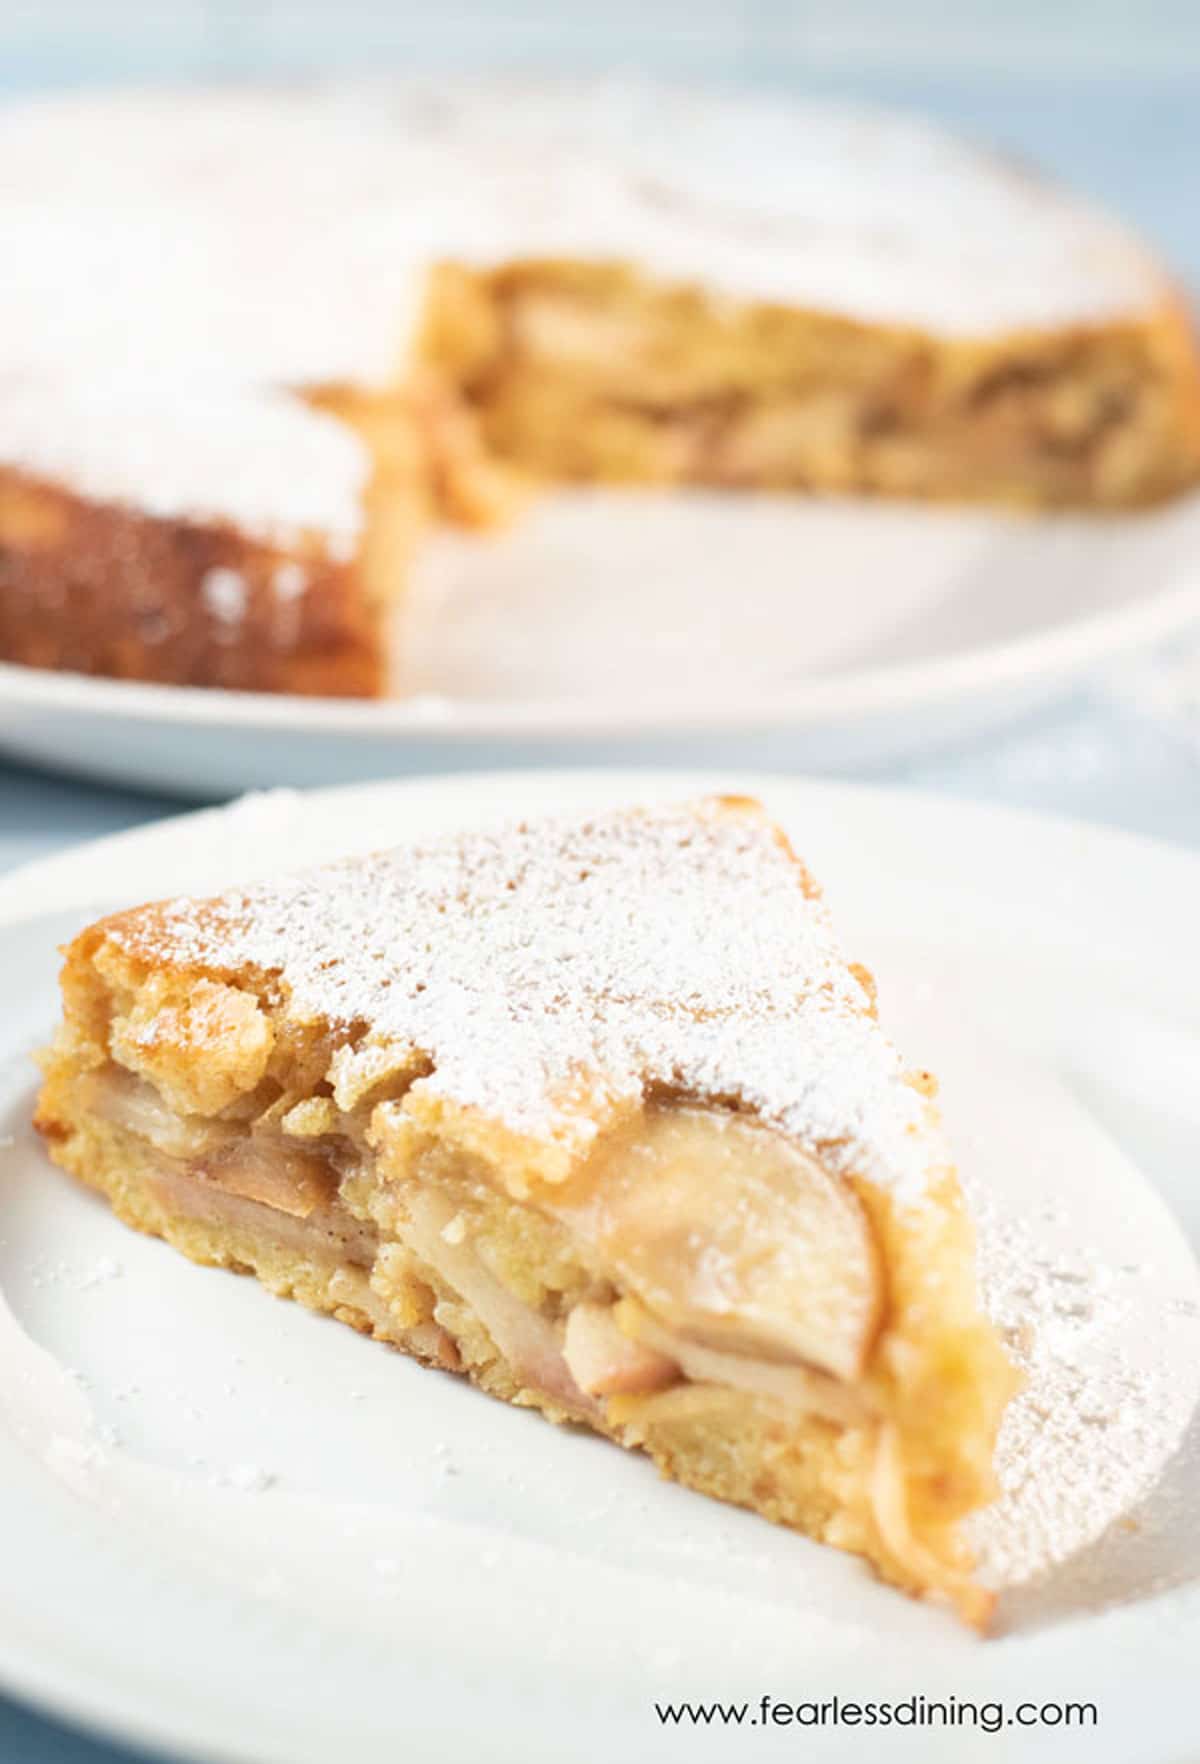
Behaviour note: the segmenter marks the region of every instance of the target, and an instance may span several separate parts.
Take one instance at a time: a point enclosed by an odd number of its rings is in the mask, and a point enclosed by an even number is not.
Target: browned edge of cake
[[[118,504],[89,501],[57,486],[0,467],[0,657],[26,666],[155,683],[303,694],[375,695],[382,675],[374,625],[354,563],[331,559],[318,542],[282,548],[253,540],[230,525],[157,518]]]

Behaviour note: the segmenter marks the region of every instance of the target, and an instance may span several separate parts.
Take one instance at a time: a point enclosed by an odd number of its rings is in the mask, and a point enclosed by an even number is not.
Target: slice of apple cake
[[[841,957],[816,885],[779,830],[751,800],[722,799],[443,837],[204,900],[147,905],[94,924],[70,944],[63,973],[64,1021],[48,1054],[36,1121],[56,1162],[108,1196],[119,1216],[201,1261],[254,1272],[268,1286],[472,1380],[493,1394],[645,1449],[667,1476],[864,1556],[900,1587],[948,1599],[973,1623],[985,1621],[991,1598],[975,1581],[958,1522],[992,1495],[992,1444],[1014,1377],[977,1299],[971,1229],[938,1127],[929,1074],[908,1069],[877,1026],[871,976]]]

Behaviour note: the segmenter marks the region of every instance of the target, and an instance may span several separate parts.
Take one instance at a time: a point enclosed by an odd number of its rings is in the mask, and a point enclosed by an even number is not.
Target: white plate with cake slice
[[[0,1678],[11,1691],[127,1738],[217,1760],[429,1757],[750,1759],[763,1739],[659,1717],[655,1703],[744,1702],[743,1723],[814,1727],[814,1704],[837,1696],[877,1710],[803,1734],[813,1757],[857,1758],[881,1701],[956,1704],[957,1718],[895,1716],[887,1745],[913,1760],[1060,1758],[1073,1742],[1102,1764],[1170,1764],[1200,1744],[1190,1680],[1200,1632],[1195,1403],[1200,1377],[1196,1074],[1200,1032],[1191,967],[1197,859],[1088,828],[895,794],[761,777],[645,772],[497,775],[262,798],[180,819],[35,865],[0,884],[5,975],[0,1272],[0,1497],[11,1517],[0,1607]],[[976,1217],[987,1301],[1029,1370],[1014,1410],[999,1622],[989,1640],[873,1581],[855,1561],[661,1481],[634,1455],[503,1405],[127,1229],[46,1161],[28,1126],[36,1080],[28,1060],[57,1017],[55,945],[105,908],[182,891],[202,891],[385,844],[523,817],[688,801],[715,790],[757,792],[824,884],[843,942],[877,973],[882,1019],[910,1056],[940,1072],[945,1116]]]
[[[1200,500],[1130,516],[1029,516],[857,502],[593,491],[554,493],[501,535],[431,534],[414,564],[407,603],[393,617],[394,676],[404,694],[368,702],[140,684],[0,664],[0,747],[27,760],[119,782],[203,797],[284,783],[304,786],[471,766],[638,760],[797,765],[828,771],[883,764],[989,728],[1200,623]]]

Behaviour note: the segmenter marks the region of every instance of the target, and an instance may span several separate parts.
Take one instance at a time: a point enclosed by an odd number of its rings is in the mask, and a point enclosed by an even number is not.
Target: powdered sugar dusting
[[[217,1473],[214,1480],[218,1486],[226,1486],[247,1494],[260,1494],[271,1488],[277,1479],[274,1473],[254,1463],[246,1462],[235,1464]]]
[[[484,265],[556,256],[636,263],[649,274],[740,300],[778,303],[952,335],[983,336],[1146,313],[1162,296],[1162,275],[1138,242],[1080,202],[914,119],[864,107],[690,93],[632,79],[564,82],[410,78],[375,88],[152,93],[37,101],[0,112],[4,272],[0,279],[0,372],[36,379],[42,427],[17,426],[0,399],[0,459],[52,467],[94,495],[114,494],[174,515],[212,508],[238,522],[343,527],[345,472],[315,457],[302,406],[275,406],[275,444],[262,444],[257,398],[232,396],[217,426],[204,402],[175,384],[182,373],[227,389],[395,384],[419,337],[431,266],[444,258]],[[87,424],[72,402],[74,385],[129,359],[133,338],[139,367],[109,400],[105,420]],[[195,472],[219,439],[221,477]]]
[[[308,588],[308,574],[302,567],[294,562],[290,561],[279,566],[273,574],[271,585],[276,598],[282,603],[290,604],[302,598]]]
[[[285,545],[312,536],[333,556],[354,548],[362,526],[362,498],[370,468],[365,448],[348,428],[286,393],[194,379],[90,373],[70,382],[16,374],[0,388],[0,461],[95,499],[133,507],[158,518],[230,522],[252,537]],[[237,617],[236,588],[227,571],[209,578],[205,596],[216,618],[231,622]]]
[[[208,571],[201,580],[200,587],[201,600],[219,625],[236,628],[245,617],[248,592],[244,577],[237,571],[222,566]]]
[[[537,1139],[587,1133],[591,1116],[578,1097],[621,1102],[659,1085],[744,1106],[791,1132],[833,1165],[915,1194],[944,1155],[924,1104],[867,1008],[864,990],[841,956],[823,905],[805,892],[805,874],[761,811],[711,804],[611,813],[581,821],[533,822],[406,847],[256,887],[202,905],[187,901],[123,918],[111,934],[170,959],[230,972],[250,966],[272,973],[290,1014],[366,1035],[366,1046],[409,1044],[426,1053],[434,1069],[417,1084],[426,1092],[484,1112]]]
[[[1025,1220],[1002,1210],[992,1198],[972,1196],[979,1227],[979,1270],[985,1304],[1025,1382],[1006,1412],[995,1456],[1001,1498],[969,1521],[968,1530],[980,1557],[981,1579],[997,1588],[1032,1582],[1102,1533],[1115,1515],[1129,1510],[1146,1491],[1181,1436],[1187,1416],[1174,1356],[1156,1364],[1112,1344],[1146,1329],[1148,1270],[1135,1262],[1113,1263],[1083,1244],[1069,1253],[1046,1248],[1045,1229],[1061,1221],[1051,1205],[1039,1220]],[[1194,1316],[1174,1315],[1167,1321],[1197,1337]]]
[[[127,341],[136,312],[139,356],[161,367],[189,358],[236,378],[291,385],[390,379],[418,320],[429,264],[448,256],[482,263],[565,255],[625,261],[726,294],[975,336],[1144,311],[1160,293],[1157,271],[1134,239],[1079,200],[921,120],[869,106],[690,91],[632,78],[588,80],[414,77],[368,86],[122,95],[28,103],[0,114],[7,272],[0,288],[0,364],[43,368],[124,358],[104,346]]]

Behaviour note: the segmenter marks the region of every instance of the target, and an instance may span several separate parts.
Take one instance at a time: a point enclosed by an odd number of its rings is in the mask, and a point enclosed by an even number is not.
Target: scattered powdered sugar
[[[110,1282],[120,1277],[123,1272],[122,1264],[115,1258],[110,1256],[103,1256],[84,1273],[79,1282],[81,1289],[87,1289]]]
[[[985,1583],[1000,1587],[1030,1582],[1100,1534],[1117,1513],[1128,1510],[1144,1492],[1181,1435],[1178,1368],[1165,1362],[1160,1366],[1115,1345],[1145,1323],[1147,1270],[1134,1263],[1113,1264],[1082,1245],[1069,1253],[1045,1248],[1045,1226],[1056,1221],[1052,1208],[1042,1220],[1026,1221],[1001,1212],[986,1196],[975,1196],[980,1280],[985,1304],[1025,1382],[1007,1409],[995,1455],[1001,1498],[967,1523]]]
[[[217,1485],[232,1488],[240,1492],[253,1494],[266,1492],[276,1481],[275,1474],[254,1463],[237,1463],[213,1477]]]
[[[240,572],[226,567],[217,567],[208,571],[200,581],[200,596],[206,608],[219,625],[236,628],[245,617],[248,598],[247,584]]]
[[[302,604],[307,593],[310,580],[309,571],[294,561],[287,561],[276,568],[271,577],[270,586],[273,599],[274,640],[282,647],[288,647],[295,643],[299,628]]]
[[[278,600],[285,603],[290,603],[302,598],[308,586],[309,579],[308,572],[300,565],[293,561],[287,561],[276,568],[271,579],[272,591]]]
[[[86,1477],[106,1465],[106,1455],[98,1441],[78,1438],[68,1434],[57,1433],[51,1436],[45,1447],[44,1460],[48,1469],[69,1483],[77,1483],[80,1477]]]
[[[806,891],[805,873],[761,811],[710,803],[657,810],[616,812],[586,820],[525,823],[394,850],[260,885],[203,904],[186,900],[124,916],[110,934],[167,962],[198,963],[228,974],[251,966],[274,974],[285,1015],[330,1023],[365,1071],[387,1070],[389,1045],[421,1049],[433,1068],[413,1090],[477,1109],[534,1138],[583,1146],[607,1108],[659,1087],[738,1104],[789,1131],[833,1165],[916,1194],[944,1155],[923,1099],[867,1009],[863,988],[840,954],[823,904]]]
[[[28,1276],[30,1284],[36,1288],[56,1285],[82,1292],[107,1284],[121,1276],[123,1272],[122,1264],[112,1256],[102,1256],[96,1262],[82,1267],[64,1260],[52,1262],[39,1258],[31,1264]]]

